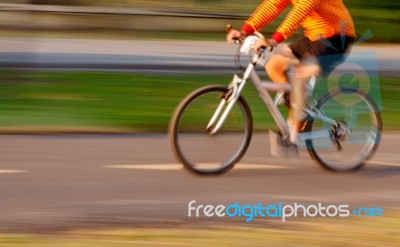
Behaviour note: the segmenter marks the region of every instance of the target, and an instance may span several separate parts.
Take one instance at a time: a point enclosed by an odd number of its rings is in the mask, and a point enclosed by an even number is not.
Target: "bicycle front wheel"
[[[248,104],[241,96],[230,111],[221,128],[216,134],[210,134],[208,127],[210,120],[216,111],[228,89],[221,86],[208,86],[199,89],[187,96],[178,107],[170,123],[170,140],[176,157],[188,170],[198,174],[206,175],[209,174],[221,174],[231,169],[242,157],[248,148],[252,134],[252,116]]]
[[[382,124],[380,114],[376,105],[370,97],[364,93],[358,90],[341,88],[332,91],[328,93],[318,101],[316,108],[324,115],[336,121],[339,126],[333,126],[319,119],[307,121],[306,130],[316,133],[327,132],[327,134],[316,138],[307,140],[306,145],[311,156],[321,165],[325,168],[335,171],[349,171],[361,168],[377,149],[381,138]]]

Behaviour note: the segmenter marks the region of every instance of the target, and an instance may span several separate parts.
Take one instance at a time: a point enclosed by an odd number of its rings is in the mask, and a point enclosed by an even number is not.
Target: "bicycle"
[[[253,85],[274,119],[279,129],[277,140],[279,145],[286,146],[290,145],[288,125],[279,109],[278,105],[290,91],[290,84],[276,84],[272,82],[262,81],[254,69],[266,50],[266,46],[258,51],[253,53],[250,61],[241,77],[235,74],[228,86],[214,85],[205,86],[194,91],[184,98],[175,111],[172,117],[169,128],[171,145],[177,160],[181,163],[190,171],[200,175],[221,174],[233,168],[245,154],[251,141],[253,129],[253,119],[249,105],[241,94],[244,87],[250,78]],[[333,171],[353,171],[361,168],[377,149],[381,138],[382,124],[381,116],[375,103],[367,94],[356,88],[346,87],[340,87],[329,91],[317,100],[308,104],[303,108],[304,120],[304,130],[298,135],[298,142],[305,142],[305,146],[313,159],[324,168]],[[260,32],[241,40],[234,41],[241,45],[235,59],[240,61],[240,53],[249,53],[253,50],[251,46],[257,38],[264,38]],[[318,78],[312,76],[307,86],[308,97],[312,94]],[[276,92],[275,101],[271,97],[270,92]]]

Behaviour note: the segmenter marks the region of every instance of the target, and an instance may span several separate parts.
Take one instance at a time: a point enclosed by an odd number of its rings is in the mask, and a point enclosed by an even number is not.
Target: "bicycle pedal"
[[[277,140],[280,138],[279,133],[271,130],[269,131],[270,145],[270,154],[275,157],[284,158],[294,158],[299,156],[299,154],[297,146],[293,144],[288,144],[290,143],[283,145],[284,144],[279,144]]]
[[[278,92],[275,96],[274,103],[275,101],[275,105],[283,105],[287,107],[289,107],[290,103],[289,102],[289,94],[285,92]]]
[[[295,158],[299,157],[299,153],[297,145],[293,144],[286,146],[283,147],[285,154],[284,152],[285,157],[290,158]]]

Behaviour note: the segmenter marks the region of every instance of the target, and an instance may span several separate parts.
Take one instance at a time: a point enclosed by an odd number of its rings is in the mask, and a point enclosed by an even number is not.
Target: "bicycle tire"
[[[169,128],[170,140],[174,154],[178,161],[188,170],[196,174],[205,175],[215,175],[224,173],[232,169],[237,162],[239,162],[247,150],[252,137],[253,123],[251,112],[247,103],[241,95],[237,100],[229,116],[236,112],[235,119],[227,118],[222,128],[218,134],[212,135],[206,130],[208,122],[215,111],[215,107],[221,100],[221,95],[227,92],[228,88],[217,85],[210,85],[196,90],[191,93],[180,103],[172,117]],[[212,152],[216,151],[204,145],[207,150],[203,153],[202,145],[193,140],[188,147],[182,147],[186,141],[186,135],[190,141],[190,137],[195,138],[203,138],[206,142],[211,141],[213,145],[219,138],[227,137],[231,138],[241,134],[241,130],[229,129],[231,121],[237,120],[240,125],[238,118],[243,118],[243,138],[237,147],[232,147],[233,153],[229,154],[230,150],[227,150],[227,158],[219,163],[215,162],[217,167],[209,168],[199,168],[201,162],[194,160],[194,156],[204,159],[207,155],[211,159]],[[186,115],[195,123],[189,126],[190,130],[185,130],[183,127]],[[215,150],[220,148],[224,150],[223,146],[232,142],[228,140],[221,145],[215,144]],[[203,101],[207,102],[209,96],[211,100],[211,107],[203,108]],[[203,121],[199,120],[200,111],[206,115]],[[209,115],[207,109],[212,109]],[[192,149],[196,149],[193,155],[192,154]],[[195,132],[199,127],[199,133]],[[192,109],[194,113],[190,116]],[[195,108],[197,103],[199,108]],[[227,125],[227,129],[223,129]]]
[[[379,145],[381,139],[382,127],[382,121],[380,113],[377,106],[371,98],[365,93],[357,89],[349,88],[337,88],[327,93],[317,101],[316,109],[323,109],[325,104],[330,100],[339,95],[343,94],[352,95],[350,94],[356,95],[360,98],[360,102],[364,102],[368,107],[371,111],[370,114],[374,122],[371,131],[376,130],[374,138],[371,146],[367,148],[367,153],[363,153],[358,162],[355,162],[347,167],[340,167],[336,164],[326,161],[321,155],[318,150],[315,146],[313,138],[306,140],[306,146],[311,157],[319,164],[324,168],[331,171],[340,172],[353,171],[361,169],[365,165],[365,161],[371,158],[376,151]],[[305,132],[311,132],[315,126],[315,119],[307,120]]]

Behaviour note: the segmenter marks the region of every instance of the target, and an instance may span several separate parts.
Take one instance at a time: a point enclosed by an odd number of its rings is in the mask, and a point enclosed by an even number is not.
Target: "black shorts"
[[[295,56],[301,61],[308,58],[312,57],[316,57],[322,70],[325,75],[330,73],[338,64],[344,62],[345,58],[345,54],[347,53],[354,41],[354,38],[347,36],[342,36],[338,35],[332,37],[315,41],[311,41],[305,36],[295,41],[291,44],[289,46]]]

